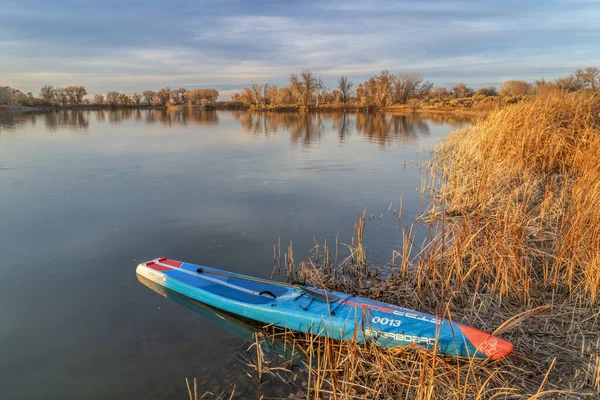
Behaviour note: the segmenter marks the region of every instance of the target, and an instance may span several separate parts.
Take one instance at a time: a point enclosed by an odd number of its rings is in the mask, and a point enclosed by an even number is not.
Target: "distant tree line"
[[[417,73],[407,73],[391,74],[387,69],[356,86],[347,77],[343,75],[331,89],[312,72],[307,70],[289,75],[289,85],[280,87],[267,83],[261,84],[253,82],[240,93],[235,93],[227,103],[230,107],[237,105],[253,109],[342,108],[365,109],[378,109],[397,106],[415,109],[422,107],[459,107],[468,108],[502,103],[508,104],[520,101],[526,97],[551,91],[600,91],[600,69],[593,67],[576,70],[572,75],[550,81],[540,80],[529,82],[518,80],[510,80],[503,83],[497,88],[492,86],[473,88],[463,83],[458,83],[450,88],[436,87]],[[219,94],[214,88],[188,90],[184,88],[173,89],[166,87],[157,91],[149,90],[128,94],[111,91],[88,98],[86,88],[80,85],[61,87],[46,85],[41,88],[38,96],[8,87],[0,87],[0,105],[51,106],[75,106],[82,105],[166,107],[172,105],[188,105],[208,107],[216,107]]]
[[[528,96],[555,90],[566,91],[576,91],[581,90],[600,91],[600,69],[592,67],[584,69],[578,69],[574,74],[551,81],[539,80],[531,83],[519,80],[508,80],[498,87],[488,86],[475,89],[463,83],[458,83],[450,88],[436,87],[417,73],[407,73],[391,74],[387,69],[355,87],[346,75],[341,77],[334,88],[328,88],[313,72],[306,70],[299,74],[290,74],[288,86],[279,87],[268,83],[260,84],[254,82],[239,93],[234,93],[229,102],[242,104],[249,108],[260,109],[295,108],[353,108],[358,109],[391,107],[396,105],[417,108],[423,105],[435,107],[471,107],[479,103],[491,103],[496,102],[511,103],[519,101]]]
[[[190,105],[208,107],[215,107],[219,94],[216,89],[198,89],[188,90],[184,88],[172,89],[168,87],[163,88],[158,91],[146,90],[141,93],[126,94],[115,91],[110,91],[105,94],[96,94],[91,98],[86,98],[87,90],[83,85],[74,85],[63,87],[54,87],[50,85],[45,85],[40,90],[38,98],[30,92],[26,94],[16,89],[8,87],[0,87],[0,105],[47,106],[68,106],[91,105],[122,106],[147,106],[164,107],[168,105]]]

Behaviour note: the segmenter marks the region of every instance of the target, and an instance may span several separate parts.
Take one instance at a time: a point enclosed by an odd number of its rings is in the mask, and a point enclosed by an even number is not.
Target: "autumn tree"
[[[272,84],[269,88],[267,93],[265,97],[267,97],[269,102],[272,106],[276,106],[280,103],[278,103],[278,98],[277,93],[278,95],[278,90],[277,86],[273,85]]]
[[[369,90],[365,87],[366,85],[361,84],[360,83],[356,89],[356,96],[358,101],[360,105],[368,107],[372,102],[371,94]]]
[[[131,105],[132,102],[130,97],[126,94],[123,93],[118,95],[118,104],[121,105],[126,106]]]
[[[216,103],[218,96],[218,91],[214,89],[207,88],[205,89],[196,89],[187,91],[186,96],[189,104],[194,105],[200,105],[206,107],[213,107]]]
[[[232,102],[241,102],[241,97],[239,93],[234,93],[231,97],[229,101]]]
[[[495,87],[490,85],[491,86],[483,87],[479,88],[474,94],[479,95],[487,97],[497,96],[497,92]]]
[[[247,88],[244,88],[240,97],[241,101],[247,106],[249,107],[253,105],[254,103],[254,96],[253,92],[250,88],[246,87]]]
[[[463,83],[458,83],[452,87],[452,94],[453,94],[455,98],[462,98],[469,97],[473,96],[474,92],[474,90]]]
[[[138,93],[136,92],[131,95],[131,98],[134,104],[138,106],[141,104],[142,98],[142,96]]]
[[[308,107],[314,95],[316,88],[317,84],[317,80],[314,76],[311,71],[306,70],[301,73],[300,78],[294,73],[289,77],[290,84],[292,89],[301,101],[302,106]]]
[[[509,80],[505,82],[500,86],[499,94],[502,96],[524,96],[533,93],[533,89],[532,85],[525,81],[519,80]]]
[[[290,105],[294,103],[294,97],[293,90],[289,87],[284,87],[277,89],[276,100],[277,104],[286,106]]]
[[[87,94],[85,87],[81,85],[71,85],[64,88],[66,92],[70,104],[77,105],[81,104],[85,95]]]
[[[396,83],[396,78],[393,74],[389,74],[388,70],[383,70],[380,75],[377,75],[371,78],[367,83],[367,89],[371,91],[374,103],[377,107],[382,108],[392,104],[393,98],[393,90]]]
[[[95,94],[93,100],[95,105],[96,104],[100,105],[104,104],[104,96],[101,94]]]
[[[116,91],[110,91],[106,93],[106,103],[113,106],[118,104],[118,102],[120,94]]]
[[[435,99],[445,100],[451,97],[452,97],[452,93],[447,89],[443,87],[434,87],[431,91],[428,96],[428,98]]]
[[[167,105],[170,101],[171,95],[171,91],[169,87],[167,85],[167,87],[160,89],[156,94],[155,98],[158,105],[163,106]]]
[[[176,89],[172,89],[170,93],[170,97],[174,104],[178,105],[182,105],[186,103],[187,98],[186,96],[187,90],[184,88],[180,88]]]
[[[155,92],[151,90],[144,90],[142,93],[143,98],[146,105],[151,106],[153,101],[153,97],[155,96]]]
[[[340,99],[342,103],[343,103],[345,107],[353,95],[353,83],[349,81],[347,77],[345,76],[341,76],[338,82],[338,88],[340,95]]]

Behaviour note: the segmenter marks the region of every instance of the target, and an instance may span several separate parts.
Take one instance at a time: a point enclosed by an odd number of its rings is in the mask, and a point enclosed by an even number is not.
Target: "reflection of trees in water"
[[[198,124],[217,125],[219,120],[216,110],[206,110],[191,108],[184,108],[170,111],[162,109],[128,109],[104,110],[94,111],[97,115],[97,120],[100,121],[108,120],[111,124],[119,124],[124,121],[130,120],[143,121],[148,124],[152,124],[159,123],[164,126]]]
[[[32,126],[41,120],[47,129],[52,131],[65,128],[87,130],[89,126],[89,120],[93,115],[98,122],[107,121],[111,124],[119,124],[124,121],[130,120],[141,121],[151,124],[159,123],[166,126],[195,124],[204,125],[218,125],[219,119],[216,110],[206,110],[191,108],[181,108],[183,109],[169,111],[161,109],[127,109],[105,110],[61,110],[42,112],[0,112],[0,130],[10,130],[28,124]]]
[[[323,116],[321,113],[275,112],[244,112],[235,116],[239,121],[244,130],[255,135],[266,135],[275,134],[281,129],[290,132],[291,138],[293,144],[300,143],[304,145],[309,145],[321,137],[324,130]]]
[[[287,112],[245,112],[233,111],[232,118],[239,121],[244,130],[255,135],[267,135],[276,134],[280,128],[290,132],[292,143],[301,143],[306,146],[311,144],[320,138],[327,128],[337,133],[339,140],[343,141],[353,134],[358,133],[369,140],[385,147],[395,141],[415,141],[418,137],[430,135],[430,119],[424,119],[418,114],[408,114],[398,115],[382,113],[354,113],[332,112],[309,113]],[[437,118],[434,123],[441,124],[448,124],[454,121],[460,124],[465,120],[446,118]]]
[[[332,127],[334,131],[337,131],[339,139],[342,142],[350,135],[353,133],[352,119],[348,113],[339,113],[332,117],[333,123]]]
[[[13,130],[17,127],[21,126],[29,122],[34,125],[36,121],[36,116],[34,115],[24,113],[4,112],[0,112],[0,132],[4,131]]]
[[[353,134],[358,134],[385,147],[395,141],[414,141],[420,136],[430,135],[430,125],[450,125],[455,128],[462,128],[473,122],[473,117],[441,114],[426,114],[353,113],[333,112],[308,113],[290,112],[251,112],[234,110],[231,114],[232,119],[238,121],[244,130],[255,135],[270,135],[282,130],[289,132],[293,144],[301,143],[307,147],[321,138],[325,130],[336,132],[340,141],[344,141]],[[97,121],[107,121],[112,124],[118,124],[127,120],[143,121],[148,124],[160,124],[164,126],[196,124],[201,125],[218,125],[219,119],[217,111],[185,107],[169,111],[162,109],[128,109],[80,111],[76,110],[61,110],[45,112],[0,112],[0,131],[13,129],[26,124],[34,125],[41,122],[47,129],[53,131],[61,128],[87,130],[89,126],[89,119],[94,116]]]
[[[415,114],[403,115],[392,115],[378,112],[376,113],[361,113],[356,115],[356,131],[371,141],[376,142],[382,146],[384,146],[398,140],[411,142],[415,140],[420,136],[428,136],[430,133],[430,128],[428,122]]]
[[[35,112],[0,112],[0,131],[5,130],[11,130],[19,126],[28,125],[34,126],[41,121],[47,130],[68,129],[87,130],[89,126],[89,112],[69,110],[60,110],[56,111],[50,111],[41,113]]]

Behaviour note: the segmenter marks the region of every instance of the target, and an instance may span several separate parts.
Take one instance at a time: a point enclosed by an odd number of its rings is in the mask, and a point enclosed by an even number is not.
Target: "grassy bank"
[[[307,398],[481,399],[496,398],[596,398],[600,397],[600,204],[600,97],[583,93],[567,95],[556,93],[537,97],[490,113],[470,128],[453,133],[434,151],[429,171],[429,182],[422,189],[432,200],[417,223],[428,225],[430,237],[420,250],[415,248],[411,229],[406,230],[403,251],[393,253],[390,277],[382,278],[378,270],[367,263],[362,239],[366,216],[360,215],[355,227],[355,236],[349,245],[316,246],[307,260],[295,265],[292,248],[282,262],[286,277],[439,315],[499,335],[515,344],[515,352],[508,359],[493,362],[445,358],[413,345],[390,350],[285,333],[285,341],[303,358],[307,376],[302,395]],[[289,383],[298,373],[284,364],[264,364],[261,374],[273,369],[280,380],[287,367]]]

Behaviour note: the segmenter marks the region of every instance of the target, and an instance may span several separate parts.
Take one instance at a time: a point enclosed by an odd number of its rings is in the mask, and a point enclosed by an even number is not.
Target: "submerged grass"
[[[275,251],[275,272],[284,269],[286,278],[436,314],[499,336],[515,344],[514,354],[501,361],[448,359],[415,345],[388,349],[290,332],[271,334],[300,355],[306,376],[303,398],[361,399],[394,399],[600,398],[600,189],[600,98],[591,94],[552,94],[494,111],[470,128],[453,133],[434,151],[423,193],[432,200],[417,223],[428,224],[430,239],[416,252],[412,228],[406,229],[402,251],[395,251],[385,278],[367,262],[363,241],[366,213],[361,213],[355,226],[355,236],[349,245],[336,244],[332,251],[326,244],[315,246],[307,260],[295,265],[292,246],[283,257]],[[297,373],[289,360],[276,367],[279,379],[286,370],[294,380]],[[263,376],[266,369],[253,366]]]

